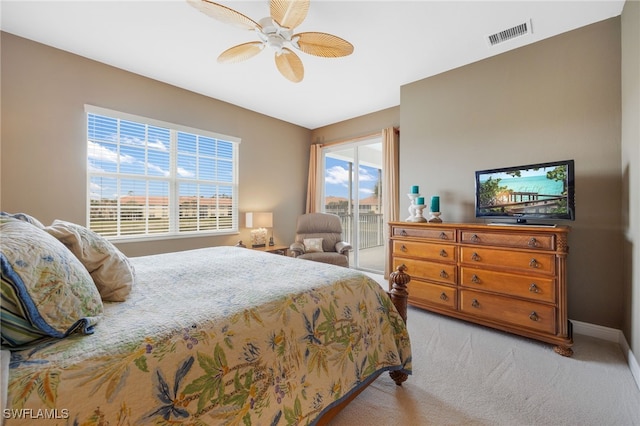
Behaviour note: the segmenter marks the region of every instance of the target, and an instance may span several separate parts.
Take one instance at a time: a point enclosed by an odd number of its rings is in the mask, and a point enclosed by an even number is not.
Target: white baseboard
[[[622,335],[623,340],[620,344],[622,349],[624,353],[627,358],[628,364],[634,378],[639,389],[640,389],[640,365],[637,359],[634,354],[629,347],[628,343],[624,337],[624,335]]]
[[[583,322],[572,320],[574,334],[575,333],[598,338],[619,344],[628,363],[628,364],[637,386],[640,390],[640,365],[634,354],[631,350],[623,332],[620,330]]]
[[[623,332],[620,330],[579,321],[571,320],[571,322],[573,325],[573,332],[579,334],[590,336],[617,343],[620,343],[621,335],[624,340]]]

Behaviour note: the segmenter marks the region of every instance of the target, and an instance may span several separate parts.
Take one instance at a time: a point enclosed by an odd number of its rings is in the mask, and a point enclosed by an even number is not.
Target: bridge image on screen
[[[567,165],[527,169],[521,169],[504,172],[487,173],[479,176],[479,210],[485,214],[520,215],[545,215],[567,213],[568,209],[567,202]]]

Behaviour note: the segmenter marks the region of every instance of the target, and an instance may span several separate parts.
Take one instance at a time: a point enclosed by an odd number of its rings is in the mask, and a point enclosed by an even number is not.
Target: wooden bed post
[[[389,284],[390,290],[388,293],[397,310],[406,324],[407,321],[407,307],[408,297],[407,284],[411,281],[411,277],[405,272],[407,268],[404,264],[398,266],[396,271],[390,274],[389,279]]]
[[[406,266],[403,264],[398,266],[396,271],[390,274],[389,278],[390,290],[388,293],[392,302],[405,323],[407,323],[407,309],[408,297],[407,284],[411,281],[411,277],[405,272]],[[397,370],[389,372],[391,377],[398,386],[408,379],[408,375]]]

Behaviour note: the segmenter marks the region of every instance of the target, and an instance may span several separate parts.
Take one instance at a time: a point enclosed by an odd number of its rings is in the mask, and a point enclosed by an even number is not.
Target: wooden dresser
[[[557,353],[566,356],[572,356],[572,331],[567,312],[567,290],[566,265],[569,227],[563,226],[551,227],[523,225],[509,226],[474,224],[444,224],[392,222],[390,226],[390,251],[392,271],[404,263],[411,278],[409,286],[409,304],[417,307],[553,344]]]

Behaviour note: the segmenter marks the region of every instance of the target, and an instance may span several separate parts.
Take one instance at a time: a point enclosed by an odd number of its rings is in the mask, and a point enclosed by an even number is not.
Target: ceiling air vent
[[[530,20],[523,23],[508,29],[499,32],[488,36],[488,41],[490,46],[494,46],[509,40],[528,34],[532,34],[531,21]]]

